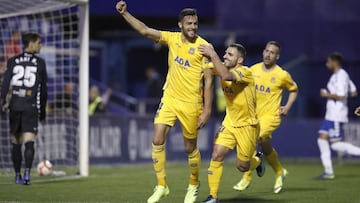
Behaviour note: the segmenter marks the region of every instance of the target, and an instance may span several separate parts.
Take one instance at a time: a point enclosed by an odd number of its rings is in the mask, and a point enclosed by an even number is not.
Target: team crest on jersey
[[[271,83],[275,83],[276,82],[276,78],[274,77],[271,78]]]
[[[188,52],[190,54],[194,54],[195,52],[195,48],[191,47]]]

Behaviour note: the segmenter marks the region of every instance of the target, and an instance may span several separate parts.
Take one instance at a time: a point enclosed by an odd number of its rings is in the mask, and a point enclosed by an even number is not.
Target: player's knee
[[[165,142],[165,136],[158,133],[155,133],[153,137],[153,144],[156,145],[163,145]]]
[[[212,154],[212,160],[218,162],[222,162],[224,159],[224,155],[216,151],[215,150]]]
[[[163,145],[164,143],[164,141],[163,140],[154,138],[153,140],[153,144],[156,145]]]
[[[185,147],[185,151],[187,154],[191,154],[193,151],[194,153],[194,151],[196,148],[196,146],[188,144],[186,144]]]
[[[272,141],[272,139],[268,139],[270,138],[263,140],[260,144],[262,151],[266,156],[271,154],[273,150]]]
[[[245,162],[240,160],[237,160],[236,164],[236,168],[240,171],[243,172],[247,172],[250,168],[250,164],[249,162]]]
[[[328,139],[329,136],[327,134],[321,133],[319,135],[319,139],[329,140]]]

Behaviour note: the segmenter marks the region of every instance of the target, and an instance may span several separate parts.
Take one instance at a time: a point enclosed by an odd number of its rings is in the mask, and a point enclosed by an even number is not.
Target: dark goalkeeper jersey
[[[11,99],[9,108],[13,111],[22,111],[26,110],[30,108],[39,108],[40,112],[40,115],[45,115],[46,104],[47,100],[47,77],[46,66],[45,61],[41,58],[33,54],[25,52],[19,55],[13,57],[9,59],[7,65],[7,69],[5,73],[2,87],[1,92],[1,97],[2,101],[6,101],[5,100],[10,88]]]

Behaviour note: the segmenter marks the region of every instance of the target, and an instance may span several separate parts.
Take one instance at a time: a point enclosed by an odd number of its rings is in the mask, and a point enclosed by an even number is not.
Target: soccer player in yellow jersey
[[[224,60],[223,64],[211,45],[201,45],[199,49],[201,53],[209,57],[212,61],[216,69],[217,73],[222,79],[221,83],[225,97],[226,103],[226,115],[214,141],[214,147],[210,164],[208,171],[208,180],[210,191],[210,195],[203,203],[216,203],[219,201],[217,196],[223,169],[223,162],[226,155],[236,146],[237,154],[236,167],[243,172],[250,170],[257,169],[258,175],[263,176],[265,169],[262,163],[262,154],[254,155],[259,134],[259,126],[255,106],[255,86],[253,76],[251,70],[247,67],[243,65],[244,58],[246,53],[245,48],[239,44],[232,44],[225,50]]]
[[[185,148],[188,158],[190,173],[190,177],[188,189],[183,203],[191,203],[195,202],[198,194],[199,186],[199,174],[201,159],[200,153],[197,147],[197,138],[199,129],[203,127],[209,119],[211,111],[212,95],[212,74],[211,65],[206,57],[201,54],[197,48],[201,44],[208,44],[204,39],[197,35],[198,23],[198,18],[195,9],[184,9],[180,12],[178,25],[182,32],[170,32],[160,31],[150,28],[130,14],[127,10],[127,4],[123,1],[119,1],[116,6],[117,11],[120,13],[127,23],[131,25],[137,32],[157,42],[168,46],[169,50],[168,55],[168,72],[163,90],[164,90],[163,96],[154,120],[154,132],[152,144],[152,153],[153,165],[157,179],[157,184],[153,193],[146,202],[150,203],[157,202],[170,193],[166,181],[165,167],[166,163],[165,148],[165,141],[169,131],[177,119],[179,121],[183,130]],[[202,99],[202,89],[204,89],[204,99]],[[204,77],[204,87],[201,86]]]
[[[260,143],[259,143],[268,163],[273,169],[275,171],[276,179],[273,192],[277,194],[282,190],[284,180],[287,175],[287,170],[283,168],[279,161],[278,155],[272,144],[272,134],[279,126],[281,121],[281,117],[287,115],[298,94],[298,89],[296,84],[291,77],[289,73],[284,70],[279,66],[276,63],[280,56],[280,47],[279,42],[271,41],[267,43],[263,53],[263,62],[253,65],[251,68],[254,78],[256,90],[256,109],[260,124]],[[251,171],[247,171],[244,175],[240,182],[233,187],[236,190],[242,191],[249,187],[251,180]],[[285,88],[290,92],[285,106],[281,106],[282,95]]]

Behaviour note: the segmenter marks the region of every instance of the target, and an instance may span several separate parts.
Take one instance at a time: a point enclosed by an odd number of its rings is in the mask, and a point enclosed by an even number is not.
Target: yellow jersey
[[[255,106],[255,86],[252,73],[250,69],[245,66],[235,68],[229,72],[233,74],[236,81],[221,81],[222,88],[225,96],[226,106],[226,115],[224,121],[224,125],[229,125],[233,127],[240,127],[252,125],[256,125],[258,122]]]
[[[289,91],[297,91],[298,88],[296,83],[293,80],[289,73],[277,65],[274,69],[268,72],[263,70],[263,62],[254,65],[250,68],[253,74],[255,83],[256,95],[256,102],[257,114],[260,120],[265,117],[269,119],[274,119],[274,121],[280,121],[280,109],[282,97],[283,90],[286,89]]]
[[[161,38],[159,43],[167,45],[169,49],[168,56],[168,71],[165,84],[163,88],[164,92],[164,95],[168,95],[185,102],[196,103],[202,103],[202,98],[201,94],[202,92],[202,87],[203,69],[210,67],[210,60],[204,56],[199,53],[198,48],[200,44],[208,44],[208,42],[199,36],[194,43],[184,43],[181,38],[181,32],[173,32],[161,31]]]

